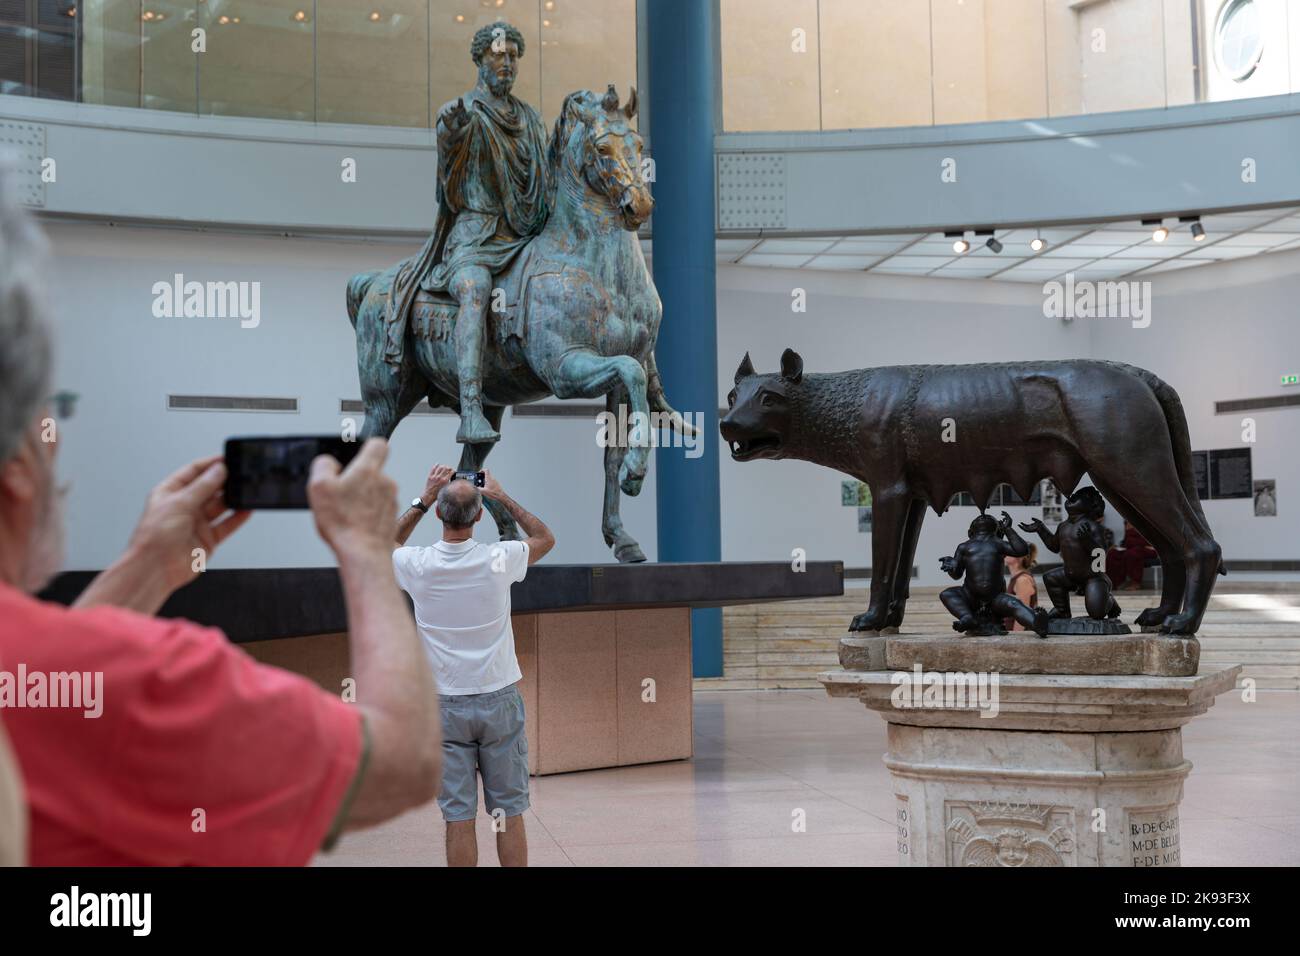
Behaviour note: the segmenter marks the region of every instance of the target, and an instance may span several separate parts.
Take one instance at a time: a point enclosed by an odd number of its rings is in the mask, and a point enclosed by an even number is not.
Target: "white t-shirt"
[[[518,682],[522,677],[515,651],[511,619],[511,584],[523,580],[527,572],[529,549],[525,542],[511,541],[484,544],[471,539],[456,543],[439,541],[430,547],[401,547],[392,552],[396,581],[412,598],[416,619],[440,694],[458,695],[488,693]]]

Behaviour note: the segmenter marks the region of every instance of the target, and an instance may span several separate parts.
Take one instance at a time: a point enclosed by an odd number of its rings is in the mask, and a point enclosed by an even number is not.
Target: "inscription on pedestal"
[[[911,866],[910,853],[911,855],[910,836],[911,821],[908,798],[902,795],[896,795],[897,800],[896,811],[898,865]]]
[[[1177,805],[1149,811],[1129,812],[1129,836],[1133,867],[1149,867],[1180,866],[1180,832]]]
[[[946,801],[945,806],[947,865],[1009,867],[1036,866],[1076,866],[1073,812],[1071,808],[1040,804],[975,801]]]

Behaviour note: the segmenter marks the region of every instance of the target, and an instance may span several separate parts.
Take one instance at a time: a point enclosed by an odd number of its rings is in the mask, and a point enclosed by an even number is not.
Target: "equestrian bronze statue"
[[[1097,489],[1156,547],[1164,570],[1160,604],[1141,613],[1136,623],[1174,635],[1194,635],[1202,619],[1220,567],[1220,548],[1213,538],[1197,496],[1187,422],[1175,390],[1149,371],[1116,362],[1085,360],[869,368],[832,374],[804,374],[801,356],[787,348],[778,373],[757,374],[748,355],[741,361],[720,429],[736,460],[797,458],[833,468],[869,484],[873,507],[871,598],[868,609],[854,618],[850,630],[878,630],[902,623],[917,540],[927,506],[942,514],[955,493],[969,491],[983,511],[998,485],[1006,482],[1026,501],[1039,479],[1048,478],[1069,494],[1087,472]]]
[[[543,150],[537,113],[508,92],[524,39],[506,23],[480,29],[471,51],[480,72],[475,90],[441,110],[439,117],[439,217],[433,236],[417,256],[383,271],[358,274],[347,283],[348,312],[356,333],[358,369],[366,415],[362,435],[387,437],[422,398],[460,413],[461,470],[479,470],[497,439],[505,407],[547,398],[605,398],[608,412],[629,405],[632,427],[626,441],[605,441],[604,537],[620,562],[646,560],[637,542],[625,531],[619,514],[620,494],[638,495],[648,466],[651,421],[658,419],[686,435],[694,431],[667,403],[653,353],[663,310],[635,233],[650,215],[654,202],[642,171],[641,138],[629,124],[636,112],[635,89],[623,106],[613,86],[603,95],[582,89],[567,96]],[[485,501],[504,539],[519,535],[513,521],[495,502]]]

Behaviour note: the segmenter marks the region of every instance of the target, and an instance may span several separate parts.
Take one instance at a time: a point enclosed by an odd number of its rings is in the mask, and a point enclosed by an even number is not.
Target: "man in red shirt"
[[[226,511],[221,494],[226,471],[218,457],[192,461],[153,490],[125,553],[93,581],[71,609],[30,598],[58,569],[61,558],[60,492],[55,485],[56,423],[45,414],[52,350],[32,269],[43,252],[41,236],[7,196],[0,198],[0,713],[18,765],[28,806],[28,862],[39,865],[302,865],[344,830],[375,824],[431,799],[438,793],[441,747],[436,691],[415,628],[392,574],[391,555],[396,513],[396,484],[382,473],[388,445],[378,438],[367,443],[345,471],[328,456],[314,462],[308,492],[317,529],[337,556],[347,609],[358,704],[348,704],[300,676],[257,663],[214,629],[152,617],[171,593],[194,578],[194,548],[211,553],[250,516]]]

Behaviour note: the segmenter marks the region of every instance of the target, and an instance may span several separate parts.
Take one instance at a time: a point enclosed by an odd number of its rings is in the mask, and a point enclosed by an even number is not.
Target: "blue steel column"
[[[703,413],[702,456],[687,459],[682,448],[660,448],[656,453],[658,555],[659,561],[701,562],[721,560],[720,525],[714,195],[714,107],[715,89],[714,0],[647,0],[650,147],[655,166],[652,269],[664,311],[655,354],[669,400],[680,412]],[[722,616],[719,608],[692,611],[694,676],[722,676]]]

